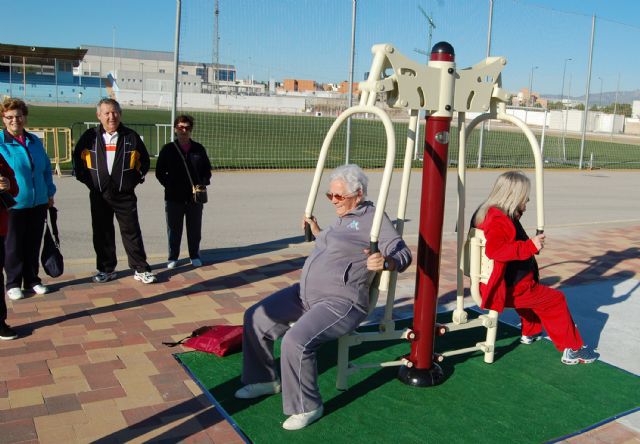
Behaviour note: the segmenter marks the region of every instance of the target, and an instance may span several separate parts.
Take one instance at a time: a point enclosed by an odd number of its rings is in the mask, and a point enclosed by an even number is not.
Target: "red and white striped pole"
[[[438,109],[426,117],[425,142],[420,213],[413,329],[415,336],[411,344],[411,351],[408,364],[401,367],[398,378],[406,384],[416,386],[434,386],[444,381],[444,375],[439,365],[434,362],[434,338],[439,280],[447,166],[448,160],[449,131],[454,109],[455,71],[455,56],[453,47],[448,42],[438,42],[432,49],[429,66],[441,69],[439,102]]]

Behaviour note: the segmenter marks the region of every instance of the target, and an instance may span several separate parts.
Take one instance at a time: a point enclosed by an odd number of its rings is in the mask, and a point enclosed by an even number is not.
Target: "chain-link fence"
[[[594,16],[564,11],[562,2],[550,9],[522,0],[460,0],[449,2],[432,0],[368,1],[342,0],[281,0],[275,3],[258,0],[182,0],[178,85],[178,110],[195,115],[197,123],[194,136],[208,148],[217,168],[308,167],[317,154],[328,126],[335,116],[348,107],[346,82],[352,73],[356,90],[371,66],[371,45],[387,42],[413,60],[427,62],[426,52],[436,41],[448,41],[455,47],[458,70],[473,65],[489,55],[505,57],[508,62],[502,73],[502,87],[513,94],[509,104],[528,109],[514,112],[538,134],[548,167],[637,168],[640,164],[640,101],[640,80],[636,75],[639,62],[628,49],[640,36],[640,27]],[[169,108],[172,100],[171,51],[145,51],[117,48],[91,48],[80,64],[40,58],[0,55],[0,93],[24,98],[31,103],[95,103],[100,96],[113,95],[126,107]],[[493,121],[482,138],[483,149],[474,151],[474,134],[470,140],[469,166],[496,167],[522,166],[516,155],[519,135]],[[357,119],[351,140],[358,158],[375,165],[384,158],[384,137],[377,139],[378,128],[369,118]],[[355,28],[353,72],[350,59],[352,24]],[[338,135],[335,141],[337,159],[346,137]],[[401,129],[407,117],[397,112],[392,117]],[[403,130],[398,128],[398,140],[404,141]]]

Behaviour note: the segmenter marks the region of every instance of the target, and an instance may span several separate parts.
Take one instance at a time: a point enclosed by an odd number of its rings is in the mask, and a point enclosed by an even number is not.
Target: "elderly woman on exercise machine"
[[[321,230],[315,217],[304,218],[303,224],[309,224],[316,239],[315,247],[305,262],[300,282],[278,291],[248,309],[244,314],[242,387],[235,394],[236,398],[249,399],[282,392],[284,413],[290,417],[283,423],[283,429],[296,430],[305,427],[322,416],[323,406],[317,383],[316,352],[321,345],[351,332],[366,318],[369,311],[369,288],[376,272],[384,270],[403,272],[411,263],[411,252],[397,232],[388,217],[384,216],[379,237],[380,252],[371,255],[369,249],[370,236],[375,210],[373,203],[366,200],[368,179],[358,165],[344,165],[334,170],[330,177],[329,191],[325,194],[334,207],[338,217],[330,227]],[[273,351],[274,341],[282,336],[280,376],[277,371]]]
[[[486,256],[495,262],[487,284],[481,284],[482,308],[494,310],[500,312],[506,307],[514,307],[521,319],[522,330],[521,343],[528,345],[540,339],[543,326],[555,346],[562,353],[561,362],[568,365],[583,363],[590,363],[596,360],[598,355],[583,345],[583,341],[569,311],[564,294],[560,291],[539,284],[538,266],[534,256],[544,248],[545,235],[541,233],[530,239],[519,221],[526,209],[531,186],[530,181],[524,173],[519,171],[508,171],[499,176],[485,202],[480,205],[472,219],[472,226],[483,230],[486,241]]]

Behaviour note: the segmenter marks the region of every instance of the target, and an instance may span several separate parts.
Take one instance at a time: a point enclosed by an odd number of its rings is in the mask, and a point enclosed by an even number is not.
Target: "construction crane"
[[[428,61],[430,56],[430,52],[432,47],[432,39],[433,31],[436,27],[431,14],[431,16],[418,4],[418,8],[422,14],[426,19],[428,23],[429,28],[428,35],[428,41],[427,50],[422,50],[418,48],[414,48],[414,51],[418,53],[426,56]]]

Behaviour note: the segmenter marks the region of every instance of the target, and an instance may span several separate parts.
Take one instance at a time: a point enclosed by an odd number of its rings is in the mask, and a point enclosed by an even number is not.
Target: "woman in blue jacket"
[[[45,217],[48,207],[53,205],[56,189],[52,177],[51,163],[41,142],[37,136],[26,132],[24,128],[27,122],[28,108],[22,100],[8,97],[2,104],[2,116],[5,129],[0,134],[0,153],[14,171],[19,190],[14,207],[9,210],[8,229],[5,241],[6,260],[5,264],[7,296],[12,300],[18,300],[24,297],[22,288],[41,294],[48,293],[48,288],[44,286],[38,276],[39,268],[39,255],[43,234]]]

